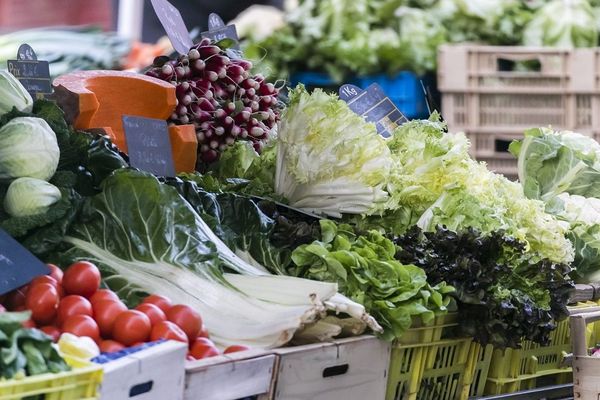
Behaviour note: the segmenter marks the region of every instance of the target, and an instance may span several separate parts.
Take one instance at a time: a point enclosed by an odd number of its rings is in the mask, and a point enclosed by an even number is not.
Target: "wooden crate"
[[[108,363],[104,365],[104,378],[100,391],[102,400],[113,400],[134,398],[138,400],[178,400],[183,399],[185,369],[184,371],[185,357],[188,349],[185,344],[173,341],[167,341],[148,348]]]
[[[358,337],[337,340],[330,343],[322,343],[278,349],[274,351],[277,356],[275,386],[273,391],[268,398],[280,400],[385,400],[387,378],[391,348],[390,343],[382,341],[373,336],[367,335]]]
[[[271,390],[273,373],[276,360],[276,356],[267,352],[258,350],[249,350],[205,359],[187,363],[185,369],[185,381],[184,400],[232,400],[259,395],[268,396]]]

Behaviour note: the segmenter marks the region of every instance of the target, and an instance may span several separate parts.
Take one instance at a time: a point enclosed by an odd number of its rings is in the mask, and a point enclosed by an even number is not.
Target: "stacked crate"
[[[442,46],[439,51],[438,62],[438,84],[442,97],[442,112],[451,132],[463,132],[470,138],[472,155],[479,160],[487,162],[490,169],[513,178],[517,175],[517,160],[508,152],[508,146],[512,140],[522,138],[524,131],[529,128],[549,126],[553,128],[571,130],[600,139],[600,49],[596,48],[570,50],[549,48],[483,46],[462,44]]]

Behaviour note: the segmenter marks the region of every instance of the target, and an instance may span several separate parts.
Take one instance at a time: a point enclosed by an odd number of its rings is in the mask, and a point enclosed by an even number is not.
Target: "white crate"
[[[186,363],[186,374],[184,396],[184,400],[231,400],[258,395],[268,395],[271,389],[276,356],[260,350],[248,350]]]
[[[588,344],[586,339],[587,333],[586,325],[600,320],[600,310],[594,312],[577,314],[570,317],[571,333],[571,337],[573,348],[573,365],[574,398],[582,400],[598,400],[600,397],[600,357],[592,357],[588,355],[588,346],[596,343]]]
[[[183,395],[185,371],[185,358],[188,348],[184,343],[169,341],[156,345],[103,365],[104,369],[104,377],[100,388],[101,400],[117,400],[134,398],[136,400],[183,400]]]
[[[275,389],[269,398],[279,400],[384,400],[386,392],[387,375],[390,358],[391,348],[390,343],[382,341],[373,336],[366,335],[358,337],[338,340],[331,343],[321,343],[280,349],[276,349],[277,359],[277,375],[275,381]]]

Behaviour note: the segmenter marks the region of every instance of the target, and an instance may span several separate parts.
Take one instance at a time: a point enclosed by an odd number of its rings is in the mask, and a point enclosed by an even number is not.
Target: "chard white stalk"
[[[337,313],[345,313],[367,324],[372,331],[376,332],[383,332],[383,328],[379,325],[375,319],[366,312],[364,306],[351,300],[345,296],[339,293],[337,293],[324,302],[327,309],[334,311]]]

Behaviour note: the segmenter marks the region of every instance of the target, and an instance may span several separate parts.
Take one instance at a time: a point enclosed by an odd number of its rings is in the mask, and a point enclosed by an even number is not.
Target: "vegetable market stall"
[[[204,38],[178,56],[160,56],[144,74],[103,70],[68,72],[54,79],[54,101],[33,98],[17,79],[7,73],[0,74],[0,227],[40,260],[45,272],[2,293],[0,320],[7,319],[8,332],[0,336],[0,346],[17,350],[0,360],[11,368],[2,370],[12,386],[23,387],[42,373],[77,373],[78,362],[105,364],[99,397],[123,393],[151,400],[172,393],[175,398],[239,398],[243,397],[361,399],[368,395],[390,399],[459,399],[534,386],[538,376],[569,373],[555,365],[569,345],[567,322],[575,283],[595,282],[598,272],[597,221],[599,144],[586,135],[543,128],[528,129],[510,148],[519,160],[519,182],[512,182],[470,157],[468,137],[450,131],[438,113],[391,127],[387,138],[335,94],[294,86],[285,104],[279,87],[231,48],[236,42]],[[157,173],[139,155],[151,150],[152,160],[174,173]],[[161,124],[143,125],[142,140],[135,142],[129,120]],[[519,365],[516,372],[499,371],[502,364]],[[157,139],[168,139],[169,146],[157,146]],[[207,382],[220,378],[225,388]]]

